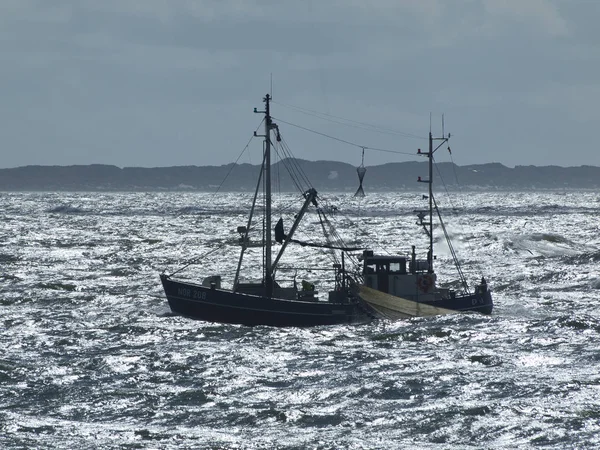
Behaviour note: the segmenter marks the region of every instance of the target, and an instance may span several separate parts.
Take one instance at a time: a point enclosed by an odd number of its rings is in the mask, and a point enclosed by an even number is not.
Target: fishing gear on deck
[[[355,197],[364,197],[365,193],[362,185],[364,177],[366,173],[366,169],[364,166],[364,155],[365,147],[363,147],[362,150],[362,158],[361,165],[357,168],[357,172],[359,180],[359,186],[354,196]]]

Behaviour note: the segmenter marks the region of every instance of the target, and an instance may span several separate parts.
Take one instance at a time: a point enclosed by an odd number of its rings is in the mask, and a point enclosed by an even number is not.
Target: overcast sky
[[[508,165],[600,165],[597,132],[600,122],[600,0],[36,0],[0,0],[0,140],[2,159],[0,167],[102,163],[120,166],[218,165],[236,161],[262,117],[252,112],[269,90],[272,74],[274,101],[271,111],[295,157],[312,160],[337,160],[359,165],[362,149],[294,127],[286,122],[364,146],[409,153],[425,147],[431,112],[434,133],[439,133],[441,112],[445,114],[446,132],[451,132],[452,157],[457,164],[499,162]],[[365,166],[416,158],[407,155],[366,150]],[[257,139],[239,161],[259,163],[261,145]],[[450,160],[444,150],[437,161]]]

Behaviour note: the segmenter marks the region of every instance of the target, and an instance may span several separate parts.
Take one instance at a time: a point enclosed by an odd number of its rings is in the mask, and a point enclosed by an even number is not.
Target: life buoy
[[[433,284],[433,278],[431,275],[427,274],[421,276],[418,281],[418,286],[421,291],[425,293],[429,291]]]

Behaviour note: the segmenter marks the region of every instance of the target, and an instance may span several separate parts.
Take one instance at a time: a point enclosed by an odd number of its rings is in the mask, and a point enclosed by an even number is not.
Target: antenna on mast
[[[442,114],[442,137],[445,137],[444,126],[444,114]]]
[[[273,75],[271,71],[270,78],[270,92],[271,100],[273,97]]]

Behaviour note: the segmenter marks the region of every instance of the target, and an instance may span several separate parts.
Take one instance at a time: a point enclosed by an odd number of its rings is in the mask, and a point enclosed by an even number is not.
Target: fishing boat
[[[230,289],[223,288],[221,275],[206,276],[200,284],[175,279],[172,274],[161,273],[161,281],[172,312],[181,315],[206,321],[232,324],[307,327],[311,326],[369,322],[375,317],[372,310],[352,291],[355,283],[345,269],[344,260],[334,263],[330,269],[334,272],[334,285],[324,301],[320,299],[313,284],[305,280],[297,284],[295,278],[291,286],[282,286],[277,278],[281,258],[290,243],[345,252],[360,250],[329,243],[300,242],[293,237],[303,217],[310,208],[315,208],[321,221],[327,221],[324,208],[320,208],[318,192],[312,187],[303,191],[303,203],[289,232],[285,235],[281,219],[275,228],[275,242],[279,251],[274,255],[272,224],[271,160],[272,134],[280,143],[279,127],[273,122],[270,111],[271,95],[264,96],[265,111],[253,110],[264,115],[264,148],[262,164],[247,224],[238,228],[241,250],[234,279]],[[262,279],[255,282],[242,282],[239,275],[247,248],[256,246],[256,242],[249,239],[261,184],[264,188],[264,218],[262,222]]]
[[[378,316],[393,319],[420,315],[424,315],[421,311],[424,305],[438,308],[442,311],[474,312],[491,315],[493,308],[493,302],[490,290],[484,276],[472,291],[469,287],[434,196],[433,185],[433,171],[434,153],[449,141],[450,134],[434,138],[430,130],[429,135],[429,151],[423,152],[419,149],[417,153],[428,158],[428,180],[418,177],[417,181],[428,185],[428,193],[422,197],[428,201],[428,209],[416,211],[419,226],[423,227],[429,242],[425,259],[418,259],[414,245],[409,255],[375,255],[372,250],[365,250],[362,255],[363,269],[362,267],[363,283],[359,288],[359,297],[374,310]],[[459,277],[459,290],[438,287],[434,264],[436,257],[434,251],[434,214],[445,237]],[[434,143],[441,141],[434,149]]]
[[[440,224],[447,235],[433,196],[432,182],[433,144],[434,138],[429,137],[430,149],[425,155],[429,157],[429,202],[428,219],[425,211],[418,211],[420,222],[429,236],[429,247],[427,259],[418,259],[413,246],[411,256],[379,256],[365,247],[349,247],[336,237],[331,223],[327,217],[327,205],[321,206],[321,198],[312,186],[302,191],[303,202],[287,235],[281,218],[273,228],[272,221],[271,151],[273,144],[281,142],[279,127],[273,121],[270,111],[271,95],[264,96],[265,110],[253,112],[264,114],[264,135],[254,135],[264,138],[262,164],[247,223],[237,228],[241,249],[233,282],[226,289],[220,274],[207,276],[199,283],[178,279],[175,272],[171,274],[163,272],[160,277],[172,313],[204,321],[247,325],[290,326],[300,327],[369,322],[375,319],[390,319],[455,313],[459,311],[471,311],[489,314],[492,310],[491,294],[484,279],[476,288],[474,292],[470,292],[453,250],[463,289],[460,293],[448,288],[438,288],[436,276],[433,270],[433,210],[437,211]],[[278,277],[281,259],[290,243],[340,255],[327,270],[333,271],[333,288],[328,291],[325,299],[320,298],[313,284],[304,280],[287,286],[281,284]],[[321,224],[327,243],[297,240],[295,234],[303,218],[309,209],[313,210]],[[242,282],[240,272],[247,249],[258,246],[262,249],[262,278],[252,282]],[[261,224],[262,239],[252,241],[249,237],[261,187],[263,187],[264,215]]]

